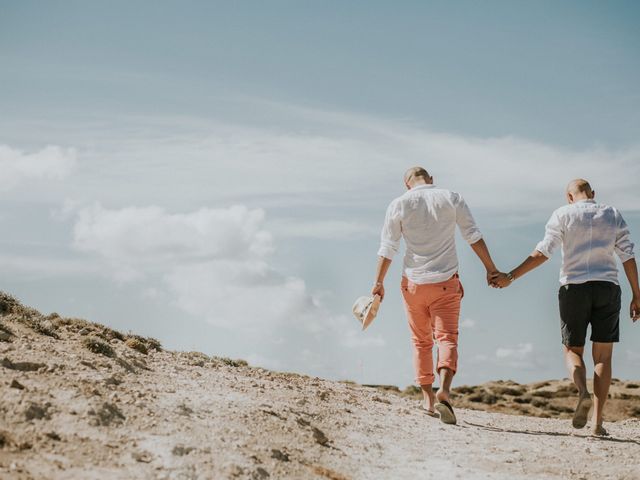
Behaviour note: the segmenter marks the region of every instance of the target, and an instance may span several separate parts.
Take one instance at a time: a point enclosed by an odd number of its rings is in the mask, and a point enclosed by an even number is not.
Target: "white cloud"
[[[68,176],[76,165],[76,151],[71,148],[63,148],[59,146],[48,146],[39,151],[32,153],[27,153],[6,145],[0,145],[0,190],[6,190],[17,186],[28,180],[36,179],[59,180]]]
[[[147,298],[163,296],[156,287],[149,289],[149,283],[162,285],[171,302],[184,311],[213,325],[268,339],[272,344],[288,342],[294,345],[303,337],[303,343],[320,357],[324,349],[340,345],[344,347],[373,347],[385,344],[381,338],[360,333],[355,320],[342,315],[334,315],[321,303],[320,296],[310,293],[303,279],[283,274],[270,263],[274,248],[271,234],[264,229],[265,218],[262,210],[238,206],[220,209],[204,208],[188,213],[169,213],[158,207],[128,207],[120,209],[109,209],[97,204],[77,211],[74,233],[75,249],[94,255],[109,268],[117,282],[141,282],[141,294]],[[279,355],[292,355],[281,351]],[[277,353],[268,355],[276,359]]]
[[[499,364],[516,368],[530,368],[537,365],[533,344],[529,343],[521,343],[511,347],[498,347],[495,353],[495,357]]]
[[[163,195],[189,195],[228,200],[249,197],[259,199],[261,207],[279,206],[301,213],[306,205],[330,206],[338,213],[346,208],[380,206],[403,191],[401,177],[405,168],[418,163],[427,167],[440,185],[460,191],[474,208],[501,210],[505,222],[517,222],[534,212],[544,212],[544,217],[564,202],[563,188],[570,179],[580,176],[592,181],[599,198],[624,210],[637,210],[640,200],[634,179],[640,175],[640,145],[617,149],[586,145],[582,148],[569,148],[512,136],[486,138],[437,132],[399,121],[284,106],[280,108],[279,124],[261,127],[204,120],[190,124],[191,131],[177,135],[173,133],[181,125],[145,119],[148,134],[142,136],[138,133],[121,142],[122,147],[110,153],[110,162],[114,169],[122,169],[123,188],[129,179],[154,178],[147,188],[167,182],[172,185],[171,191],[161,190]],[[348,214],[321,222],[308,218],[296,225],[289,225],[290,235],[335,237],[345,231],[347,223],[359,223],[361,219],[349,218]],[[175,158],[189,165],[189,169],[175,170]],[[140,181],[134,181],[129,188],[140,189]],[[156,147],[159,141],[163,144],[160,152]]]

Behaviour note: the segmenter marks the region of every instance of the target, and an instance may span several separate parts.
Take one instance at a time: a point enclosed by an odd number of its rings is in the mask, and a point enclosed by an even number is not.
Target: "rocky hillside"
[[[471,402],[488,406],[488,412],[457,409],[459,424],[451,428],[424,414],[415,399],[375,388],[253,368],[243,362],[191,352],[166,352],[155,339],[125,334],[85,320],[41,314],[0,293],[0,479],[284,479],[437,479],[445,477],[471,479],[640,479],[640,420],[629,419],[607,425],[612,436],[605,439],[589,437],[588,430],[574,431],[566,420],[495,414],[500,402]],[[531,395],[531,403],[539,396],[527,391],[520,394],[501,393],[503,400]],[[485,393],[475,390],[467,395]]]

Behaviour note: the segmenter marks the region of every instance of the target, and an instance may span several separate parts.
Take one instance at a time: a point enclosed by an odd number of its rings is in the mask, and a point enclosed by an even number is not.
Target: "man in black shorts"
[[[602,424],[602,414],[611,381],[611,360],[614,343],[619,341],[619,317],[621,306],[621,292],[618,282],[615,255],[621,260],[633,294],[629,314],[634,322],[640,317],[640,292],[637,267],[628,228],[619,211],[612,207],[594,202],[595,193],[586,180],[578,179],[569,183],[566,194],[569,205],[557,209],[552,215],[546,226],[545,238],[536,246],[535,251],[519,266],[510,272],[493,274],[492,285],[503,288],[546,261],[558,246],[562,246],[563,260],[560,276],[559,302],[562,334],[566,363],[580,396],[572,422],[575,428],[584,428],[593,403],[594,409],[592,430],[594,435],[608,435]],[[592,352],[594,364],[594,402],[587,388],[586,371],[583,355],[588,325],[591,325]]]

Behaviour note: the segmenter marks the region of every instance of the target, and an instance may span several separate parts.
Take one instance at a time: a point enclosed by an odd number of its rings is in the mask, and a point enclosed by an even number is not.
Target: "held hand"
[[[630,316],[632,320],[635,323],[639,318],[640,320],[640,297],[633,297],[633,298],[630,305]]]
[[[493,288],[498,288],[494,283],[492,278],[500,273],[498,270],[494,270],[490,271],[488,270],[486,275],[487,285]]]
[[[371,292],[372,295],[379,295],[382,303],[385,293],[384,285],[382,284],[378,284],[380,285],[374,285]]]
[[[501,272],[491,275],[491,285],[495,288],[504,288],[508,287],[511,283],[511,281],[507,275],[508,274]]]

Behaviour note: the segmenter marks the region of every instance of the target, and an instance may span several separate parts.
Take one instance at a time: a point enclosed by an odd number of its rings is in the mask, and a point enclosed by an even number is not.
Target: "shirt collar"
[[[587,203],[594,204],[596,203],[595,199],[582,199],[575,202],[574,202],[575,204],[580,203]]]
[[[433,188],[436,186],[432,184],[420,184],[422,185],[418,185],[411,188],[410,191],[419,190],[417,189]]]

